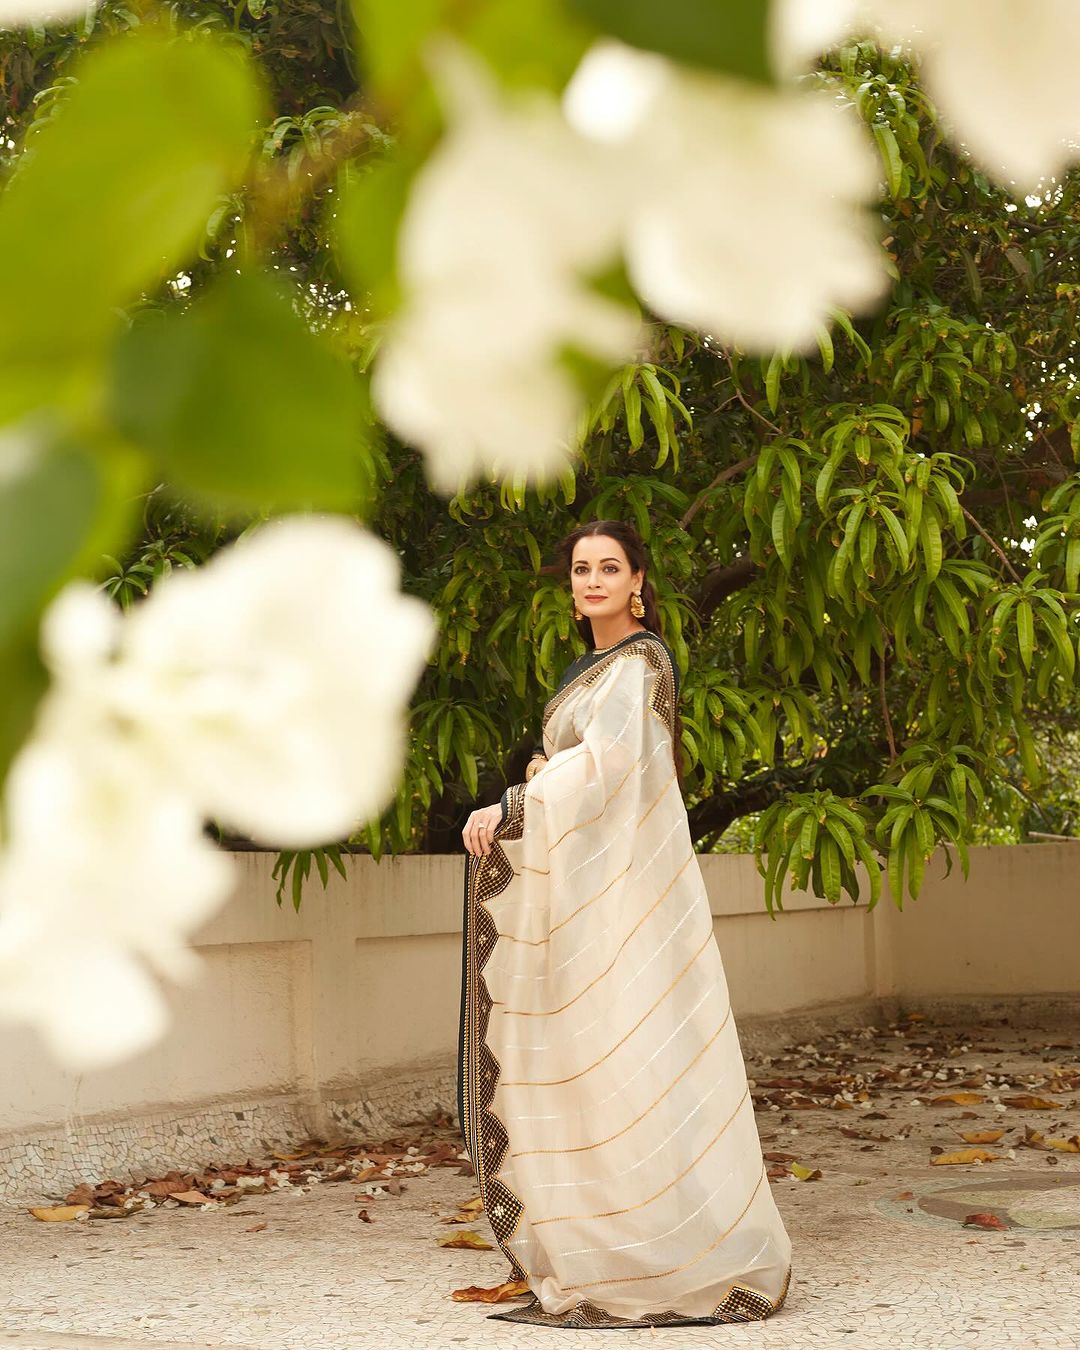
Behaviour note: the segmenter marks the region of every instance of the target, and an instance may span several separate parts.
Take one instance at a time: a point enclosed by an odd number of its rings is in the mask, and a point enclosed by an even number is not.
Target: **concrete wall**
[[[175,1022],[165,1042],[111,1070],[76,1076],[56,1066],[30,1030],[0,1027],[0,1182],[29,1144],[45,1147],[42,1176],[62,1158],[87,1168],[86,1140],[97,1138],[101,1153],[133,1167],[159,1157],[180,1161],[178,1134],[200,1158],[215,1138],[225,1150],[258,1132],[279,1139],[338,1128],[377,1128],[433,1105],[452,1110],[459,998],[463,854],[349,860],[347,882],[331,871],[329,890],[309,883],[300,912],[274,904],[270,854],[235,854],[240,883],[232,901],[196,938],[205,966],[196,985],[169,991]],[[749,855],[700,858],[740,1032],[777,1015],[896,997],[918,1000],[1017,995],[1080,995],[1080,845],[1046,844],[973,849],[968,883],[956,863],[946,879],[942,852],[930,863],[922,896],[897,913],[886,891],[873,913],[846,900],[834,907],[807,894],[788,894],[775,920],[764,909],[761,880]]]

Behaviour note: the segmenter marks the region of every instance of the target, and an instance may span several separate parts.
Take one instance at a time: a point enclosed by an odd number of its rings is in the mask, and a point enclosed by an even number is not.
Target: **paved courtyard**
[[[602,1332],[547,1330],[486,1319],[493,1308],[451,1300],[455,1287],[499,1284],[507,1268],[497,1251],[447,1249],[437,1239],[462,1230],[443,1221],[476,1196],[475,1182],[452,1164],[405,1177],[398,1194],[368,1194],[358,1180],[285,1188],[215,1208],[155,1208],[120,1220],[38,1221],[24,1210],[0,1209],[0,1346],[89,1350],[148,1346],[345,1350],[399,1347],[595,1346],[599,1337],[633,1345],[867,1348],[949,1350],[955,1347],[1076,1347],[1080,1342],[1080,1152],[1080,1060],[1075,1035],[1061,1026],[1015,1030],[998,1019],[961,1026],[905,1017],[873,1027],[852,1027],[747,1063],[777,1200],[794,1242],[793,1279],[785,1307],[768,1323]],[[974,1147],[998,1156],[981,1163],[935,1164],[931,1159]],[[993,1143],[972,1144],[961,1135],[1001,1132]],[[471,1226],[492,1240],[484,1218]]]

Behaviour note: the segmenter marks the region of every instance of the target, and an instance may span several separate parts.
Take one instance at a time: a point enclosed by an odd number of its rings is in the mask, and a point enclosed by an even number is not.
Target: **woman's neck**
[[[632,627],[627,627],[625,621],[615,620],[603,625],[599,621],[593,620],[592,625],[593,646],[594,650],[603,650],[634,634],[650,631],[643,625],[635,622]]]

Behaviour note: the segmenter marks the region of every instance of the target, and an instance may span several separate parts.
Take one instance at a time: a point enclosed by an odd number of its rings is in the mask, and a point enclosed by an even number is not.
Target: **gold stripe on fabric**
[[[517,943],[523,945],[537,946],[546,945],[550,938],[550,934],[556,931],[577,914],[581,912],[607,891],[614,882],[609,882],[601,892],[585,903],[554,928],[550,930],[548,937],[536,940],[528,940],[509,934],[500,933],[498,940]],[[635,828],[639,828],[644,821],[663,796],[669,786],[675,780],[674,775],[661,790],[643,816],[639,819]],[[550,875],[550,869],[543,871],[523,864],[519,871],[530,871],[540,875]],[[626,872],[620,874],[613,880],[619,880]]]
[[[590,1144],[562,1149],[537,1149],[511,1153],[511,1158],[520,1158],[539,1155],[566,1154],[585,1152],[611,1142],[625,1134],[644,1118],[662,1101],[666,1098],[678,1083],[694,1066],[712,1045],[730,1020],[731,1010],[730,1004],[728,1010],[717,1029],[688,1064],[669,1085],[640,1115],[614,1134]]]
[[[613,1054],[649,1017],[679,983],[713,938],[712,925],[706,935],[705,940],[661,996],[633,1027],[604,1055],[592,1064],[575,1074],[560,1080],[519,1080],[502,1083],[504,1087],[533,1086],[555,1086],[574,1081],[597,1067]]]
[[[588,825],[594,823],[604,815],[608,807],[637,768],[639,760],[635,760],[622,780],[606,800],[599,813],[593,817],[572,827],[547,847],[549,854],[567,837]]]
[[[642,825],[649,815],[665,794],[669,786],[676,781],[677,776],[674,771],[645,813],[638,821],[638,828]]]
[[[678,879],[686,869],[694,855],[692,850],[690,855],[674,875],[662,893],[628,933],[619,946],[609,966],[602,971],[573,998],[556,1009],[544,1011],[532,1011],[504,1009],[503,1016],[531,1016],[536,1017],[554,1015],[572,1006],[612,970],[626,945],[666,897]],[[569,918],[555,927],[560,927],[574,917],[573,913]]]
[[[609,881],[601,891],[584,903],[568,917],[550,929],[548,938],[534,940],[528,940],[499,933],[499,940],[511,941],[523,945],[539,946],[545,945],[549,942],[551,934],[557,931],[578,914],[601,898],[614,884],[627,874],[633,866],[633,857],[625,868]]]
[[[652,1274],[636,1276],[625,1276],[575,1285],[561,1286],[566,1291],[596,1287],[602,1285],[620,1284],[667,1277],[686,1269],[701,1259],[721,1244],[745,1216],[757,1195],[766,1174],[763,1161],[762,1169],[755,1187],[739,1215],[718,1238],[689,1261],[670,1269]]]
[[[748,1085],[737,1105],[712,1139],[691,1162],[687,1167],[660,1190],[645,1200],[621,1209],[597,1213],[565,1215],[533,1220],[533,1227],[570,1220],[579,1220],[586,1221],[601,1218],[616,1217],[633,1211],[651,1203],[671,1189],[692,1170],[720,1139],[749,1097],[750,1090]]]

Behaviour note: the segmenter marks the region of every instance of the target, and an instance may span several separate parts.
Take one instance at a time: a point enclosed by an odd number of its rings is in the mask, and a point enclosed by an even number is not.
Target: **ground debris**
[[[68,1220],[122,1219],[157,1208],[184,1208],[197,1212],[222,1209],[256,1195],[264,1196],[279,1191],[310,1189],[313,1185],[346,1182],[359,1183],[358,1201],[401,1194],[405,1181],[443,1166],[462,1170],[469,1157],[450,1118],[442,1114],[401,1128],[393,1137],[379,1141],[309,1138],[290,1152],[270,1151],[262,1161],[211,1164],[193,1171],[171,1170],[161,1176],[123,1181],[110,1177],[94,1183],[83,1181],[64,1197],[64,1204],[29,1208],[33,1217],[47,1221]],[[363,1209],[360,1217],[372,1222]],[[259,1231],[263,1224],[246,1231]]]

